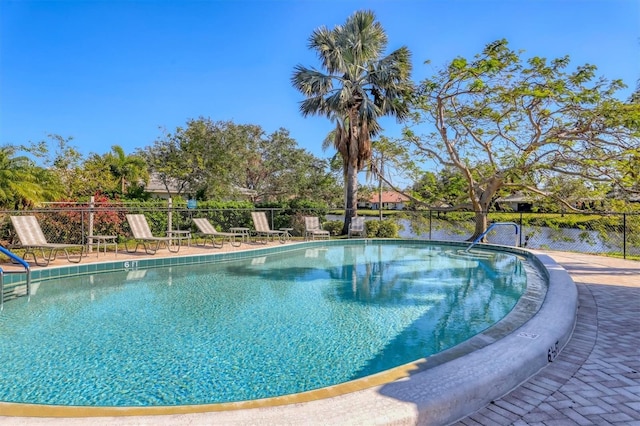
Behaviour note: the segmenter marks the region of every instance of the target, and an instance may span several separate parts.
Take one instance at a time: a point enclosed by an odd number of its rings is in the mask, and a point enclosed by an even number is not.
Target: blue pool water
[[[526,271],[517,255],[494,251],[482,256],[469,256],[449,246],[430,246],[403,244],[331,245],[325,248],[303,248],[234,261],[87,275],[42,282],[33,296],[9,301],[0,316],[0,401],[83,406],[143,406],[218,403],[272,397],[315,389],[360,378],[423,358],[458,344],[502,319],[514,306],[526,287]]]

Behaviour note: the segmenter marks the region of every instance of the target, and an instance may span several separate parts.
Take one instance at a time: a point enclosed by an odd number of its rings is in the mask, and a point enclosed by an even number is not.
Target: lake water
[[[516,235],[513,225],[503,227],[495,227],[488,235],[488,243],[510,246],[522,246],[532,249],[546,249],[564,251],[577,251],[587,253],[609,253],[614,252],[623,253],[623,236],[621,232],[610,231],[603,233],[596,231],[590,230],[525,226],[522,230],[522,235]],[[451,241],[467,241],[473,232],[473,225],[472,221],[450,222],[434,218],[431,229],[422,230],[418,231],[412,228],[411,222],[406,219],[397,219],[398,224],[403,228],[399,231],[400,238],[414,238],[430,240]],[[344,220],[344,216],[328,215],[326,220]],[[633,254],[634,250],[640,255],[640,249],[627,247],[628,254]],[[373,220],[379,220],[379,217],[367,217],[366,221]]]

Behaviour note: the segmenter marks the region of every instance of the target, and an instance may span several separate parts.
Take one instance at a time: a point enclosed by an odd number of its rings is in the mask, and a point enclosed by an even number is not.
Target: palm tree
[[[129,182],[148,177],[147,166],[145,161],[141,157],[134,155],[126,155],[122,147],[115,145],[112,148],[112,153],[107,154],[111,172],[114,177],[120,182],[121,194],[124,195],[126,190],[127,184]]]
[[[299,65],[295,67],[291,83],[307,97],[300,105],[301,115],[324,115],[336,123],[333,145],[342,157],[345,182],[345,220],[343,233],[347,232],[351,217],[357,214],[357,174],[368,162],[371,157],[371,138],[380,132],[379,118],[388,115],[395,116],[400,122],[407,118],[409,111],[407,100],[412,90],[410,52],[406,47],[401,47],[387,56],[382,56],[387,44],[386,33],[371,11],[357,11],[342,25],[336,26],[332,31],[323,26],[315,30],[309,39],[309,47],[316,50],[326,73]]]
[[[52,176],[48,171],[37,166],[27,156],[15,156],[17,149],[13,146],[8,145],[0,147],[0,207],[5,208],[18,208],[22,206],[30,206],[36,203],[50,199],[55,192],[55,183],[51,182]]]

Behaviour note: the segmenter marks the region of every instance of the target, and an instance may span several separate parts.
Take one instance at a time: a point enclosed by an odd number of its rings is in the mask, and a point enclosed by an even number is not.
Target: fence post
[[[521,210],[519,217],[520,215],[519,222],[520,231],[519,240],[519,247],[522,247],[523,245],[523,214]]]
[[[172,199],[170,196],[168,199],[168,217],[167,230],[168,236],[172,230]]]
[[[92,236],[94,235],[94,219],[95,197],[91,195],[89,205],[89,213],[88,236],[88,246],[87,253],[92,253],[93,244],[93,240]]]
[[[430,208],[429,213],[429,240],[432,240],[432,211]]]
[[[274,217],[275,213],[274,208],[270,208],[270,219],[271,224],[270,227],[273,231],[274,227]]]
[[[81,244],[83,244],[83,245],[87,243],[85,232],[85,212],[83,208],[80,212],[81,212]]]
[[[627,232],[626,217],[626,213],[623,213],[623,259],[626,259],[626,250]]]

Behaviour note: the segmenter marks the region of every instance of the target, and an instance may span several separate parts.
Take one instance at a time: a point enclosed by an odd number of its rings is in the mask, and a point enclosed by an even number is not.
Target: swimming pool
[[[469,254],[451,246],[365,241],[358,244],[315,244],[214,263],[198,263],[157,268],[140,268],[59,278],[43,282],[27,303],[26,297],[8,302],[0,318],[0,355],[4,361],[0,367],[0,401],[83,406],[155,406],[205,404],[266,398],[308,391],[361,378],[446,350],[491,326],[507,314],[526,288],[527,275],[520,255],[494,251]]]

